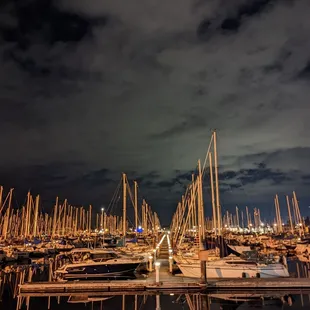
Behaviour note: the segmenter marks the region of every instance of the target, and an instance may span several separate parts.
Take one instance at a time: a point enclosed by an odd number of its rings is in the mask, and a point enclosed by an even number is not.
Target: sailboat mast
[[[204,209],[203,200],[202,181],[202,176],[201,163],[199,159],[198,164],[198,191],[199,199],[198,201],[200,205],[199,207],[200,209],[201,225],[201,234],[203,242],[204,242],[205,238],[205,228]]]
[[[213,175],[212,158],[212,154],[213,153],[209,152],[209,161],[210,175],[211,193],[212,208],[213,216],[213,227],[215,234],[216,236],[217,234],[217,218],[215,202],[214,191],[214,184]]]
[[[36,196],[35,205],[35,215],[34,220],[33,235],[35,238],[37,235],[37,225],[38,217],[39,201],[39,195]]]
[[[126,179],[126,175],[127,174],[123,173],[123,220],[123,225],[122,230],[124,238],[126,237],[126,217],[127,219],[126,210],[127,212],[126,207],[127,196]]]
[[[3,192],[3,186],[0,186],[0,214],[2,210],[2,206]]]
[[[288,209],[289,221],[292,235],[293,233],[294,235],[294,231],[293,226],[291,213],[290,206],[289,198],[286,194],[286,200]]]
[[[135,224],[136,234],[138,234],[138,205],[138,186],[136,181],[134,181],[134,203],[135,219]]]
[[[221,225],[221,211],[219,195],[219,190],[218,171],[218,167],[217,148],[217,141],[216,132],[215,130],[213,134],[214,152],[214,160],[215,178],[215,187],[216,199],[217,217],[217,218],[218,229],[220,236],[222,232]]]

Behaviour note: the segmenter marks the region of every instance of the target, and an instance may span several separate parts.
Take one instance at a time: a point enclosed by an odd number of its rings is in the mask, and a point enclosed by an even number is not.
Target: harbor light
[[[169,256],[169,271],[171,274],[173,270],[172,266],[173,267],[172,265],[173,261],[173,257],[171,256]]]
[[[153,270],[153,266],[152,262],[153,258],[152,256],[149,256],[149,271],[152,272]]]
[[[156,284],[159,284],[159,276],[160,266],[160,262],[156,262],[155,265],[156,277],[155,282],[156,280]]]

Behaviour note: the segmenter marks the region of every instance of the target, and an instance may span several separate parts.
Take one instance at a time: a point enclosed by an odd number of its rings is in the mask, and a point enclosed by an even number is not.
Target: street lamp
[[[160,266],[160,262],[156,262],[155,265],[155,269],[156,273],[155,277],[156,275],[156,283],[159,284],[159,274]]]
[[[103,230],[103,216],[104,208],[101,208],[101,221],[100,222],[101,230]]]

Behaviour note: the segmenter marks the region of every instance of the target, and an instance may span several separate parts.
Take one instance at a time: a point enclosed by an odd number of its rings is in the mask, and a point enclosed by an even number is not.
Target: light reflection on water
[[[310,292],[301,292],[297,295],[295,290],[294,295],[288,295],[277,293],[270,293],[267,297],[266,293],[263,295],[253,295],[253,293],[244,294],[240,293],[232,295],[228,294],[214,294],[210,295],[194,294],[180,295],[176,294],[172,295],[128,295],[106,296],[98,301],[98,297],[90,296],[75,296],[58,298],[54,297],[50,297],[50,309],[55,310],[86,309],[92,310],[96,309],[101,310],[140,310],[144,309],[151,310],[171,310],[178,309],[201,310],[223,310],[238,309],[242,310],[251,309],[290,309],[295,310],[303,308],[309,309],[310,305]],[[2,294],[2,302],[0,302],[0,309],[11,310],[16,310],[16,301],[13,297],[15,285],[13,274],[5,288],[2,286],[2,293],[0,290],[0,297]],[[48,297],[36,298],[30,298],[30,304],[29,309],[37,310],[48,309]],[[301,277],[305,277],[307,272],[303,264],[297,261],[290,261],[289,266],[290,272],[296,275],[299,268]],[[45,269],[44,271],[35,273],[34,281],[44,281],[48,273]],[[24,300],[22,309],[26,309],[26,304]]]
[[[251,309],[262,309],[266,310],[277,309],[290,309],[295,310],[303,308],[309,309],[310,303],[310,295],[291,295],[292,305],[287,296],[283,298],[269,296],[269,297],[262,297],[252,298],[248,301],[234,300],[234,296],[227,296],[223,299],[199,294],[193,295],[156,295],[122,295],[105,297],[105,300],[101,300],[89,298],[89,301],[85,295],[83,300],[80,295],[77,303],[77,298],[71,297],[62,297],[58,302],[57,297],[51,297],[51,305],[50,309],[57,310],[63,309],[68,310],[77,310],[81,309],[98,310],[140,310],[144,309],[149,310],[175,310],[179,309],[200,310],[229,310],[238,309],[242,310]],[[40,309],[47,309],[48,302],[46,297],[42,298],[31,298],[29,309],[39,310]],[[5,296],[2,303],[3,309],[11,310],[16,309],[16,303],[11,299],[7,299],[8,296]],[[230,297],[233,300],[226,300]],[[25,303],[22,309],[26,308]]]

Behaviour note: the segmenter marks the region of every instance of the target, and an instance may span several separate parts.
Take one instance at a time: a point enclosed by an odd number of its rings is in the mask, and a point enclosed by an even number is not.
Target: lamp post
[[[169,271],[171,274],[173,270],[172,266],[173,266],[172,262],[173,264],[173,257],[171,256],[169,256]]]
[[[160,266],[160,262],[156,262],[155,264],[156,278],[155,277],[156,284],[159,284],[159,276]]]
[[[100,225],[101,231],[103,228],[103,216],[104,208],[101,208],[101,214]]]
[[[153,266],[152,261],[153,257],[151,256],[149,256],[149,271],[152,272],[153,270]]]

